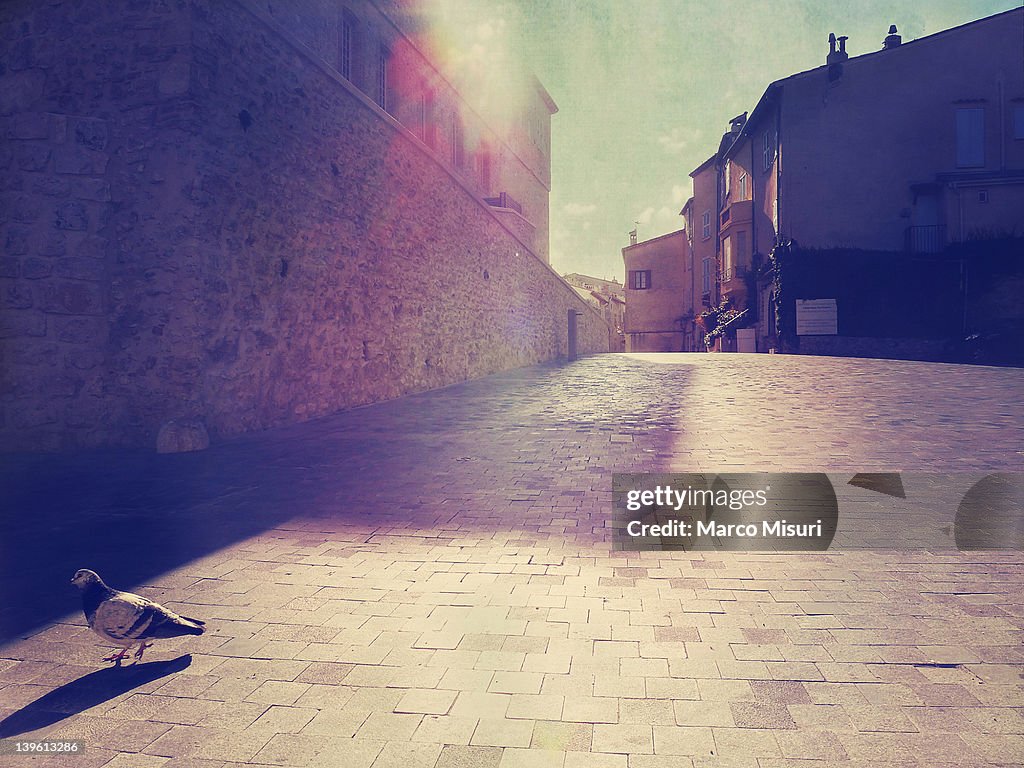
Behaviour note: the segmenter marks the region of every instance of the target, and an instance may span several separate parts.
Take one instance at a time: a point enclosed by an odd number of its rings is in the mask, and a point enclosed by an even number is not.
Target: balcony
[[[749,272],[748,268],[742,265],[737,265],[727,269],[723,270],[721,274],[721,283],[724,285],[734,280],[741,280],[746,277]]]
[[[905,250],[910,253],[938,253],[945,249],[946,243],[946,236],[945,227],[940,225],[932,225],[930,226],[910,226],[905,231]]]
[[[723,210],[720,215],[720,230],[724,234],[734,225],[746,223],[751,221],[753,216],[753,200],[740,200],[732,203]]]
[[[494,197],[483,198],[485,202],[492,207],[506,209],[514,211],[519,214],[523,215],[522,205],[505,192],[501,192],[500,194]]]

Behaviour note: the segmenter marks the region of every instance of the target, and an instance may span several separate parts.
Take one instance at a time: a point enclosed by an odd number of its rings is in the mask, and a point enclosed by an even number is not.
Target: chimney
[[[830,33],[829,38],[830,50],[825,63],[829,65],[837,64],[847,60],[849,57],[845,49],[848,36],[841,36],[837,38],[834,33]],[[837,41],[839,45],[838,52],[836,48]]]
[[[889,28],[889,33],[883,42],[883,49],[886,50],[897,47],[901,45],[901,37],[897,32],[897,26],[892,24]]]

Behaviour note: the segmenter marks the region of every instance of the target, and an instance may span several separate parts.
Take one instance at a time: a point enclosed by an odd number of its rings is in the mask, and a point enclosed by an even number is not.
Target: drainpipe
[[[777,209],[776,214],[776,233],[777,239],[781,240],[781,236],[783,231],[782,220],[782,213],[783,209],[782,200],[782,146],[781,123],[781,111],[782,101],[780,97],[776,104],[776,135],[775,139],[776,145],[776,205]]]
[[[1005,125],[1004,83],[1001,74],[998,81],[999,117],[999,123],[1000,171],[1004,171],[1006,167],[1005,134],[1006,134]]]
[[[756,169],[754,147],[755,141],[752,135],[748,134],[750,149],[750,161],[749,166],[750,172],[751,208],[751,255],[750,274],[747,279],[748,291],[752,296],[748,295],[748,309],[752,298],[754,310],[753,314],[759,324],[763,323],[764,319],[757,316],[760,305],[760,300],[758,279],[754,270],[753,255],[759,252],[757,240],[757,198],[756,194],[757,184],[755,183]],[[753,290],[749,291],[751,286]]]

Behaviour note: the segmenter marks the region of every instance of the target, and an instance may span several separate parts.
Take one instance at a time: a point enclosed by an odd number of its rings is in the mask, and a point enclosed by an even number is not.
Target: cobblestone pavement
[[[822,554],[613,552],[609,535],[611,472],[648,470],[969,471],[1019,470],[1024,456],[1024,371],[905,362],[741,355],[617,355],[525,369],[216,445],[202,454],[140,457],[117,452],[73,457],[7,457],[0,472],[12,509],[0,573],[7,642],[0,651],[0,734],[85,739],[88,749],[78,758],[32,758],[32,765],[196,766],[258,765],[435,768],[638,768],[702,766],[1016,766],[1024,763],[1024,555],[1004,552],[959,553],[949,548],[832,551]],[[99,640],[84,628],[68,579],[77,567],[94,567],[116,586],[135,589],[210,624],[205,636],[159,643],[138,666],[103,670]],[[934,520],[951,519],[951,500],[935,503]],[[28,758],[0,757],[7,765],[29,764]]]

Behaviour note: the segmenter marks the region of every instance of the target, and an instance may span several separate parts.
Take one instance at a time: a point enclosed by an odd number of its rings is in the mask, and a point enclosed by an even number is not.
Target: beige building
[[[686,328],[693,318],[692,294],[689,289],[693,281],[686,230],[682,229],[647,241],[633,244],[622,249],[627,278],[625,292],[626,296],[625,319],[626,352],[662,352],[687,350],[687,337]]]
[[[444,31],[432,27],[429,14],[407,0],[348,0],[337,13],[313,7],[304,8],[309,29],[317,31],[306,43],[322,47],[325,60],[335,65],[344,77],[434,151],[437,158],[451,167],[477,195],[486,200],[501,220],[536,256],[549,263],[550,127],[557,106],[539,80],[512,62],[500,78],[482,70],[461,68],[449,61],[446,46],[437,44]],[[295,3],[281,5],[267,4],[268,14],[280,14],[283,23],[291,26]]]
[[[328,2],[320,0],[219,0],[213,3],[142,3],[126,14],[121,4],[54,2],[6,2],[0,24],[7,66],[0,68],[0,137],[9,162],[0,179],[0,241],[5,244],[0,288],[11,300],[0,306],[0,450],[52,450],[119,444],[151,447],[170,422],[214,441],[551,359],[608,350],[608,323],[548,265],[549,122],[555,106],[539,83],[510,64],[489,82],[471,82],[430,42],[444,36],[411,0]],[[569,313],[576,319],[575,350],[570,349]],[[57,40],[75,40],[75,55],[70,57]]]
[[[614,278],[610,280],[577,273],[570,273],[563,276],[582,298],[587,301],[602,314],[609,326],[609,350],[615,352],[625,351],[624,323],[625,319],[625,296],[623,284]]]

